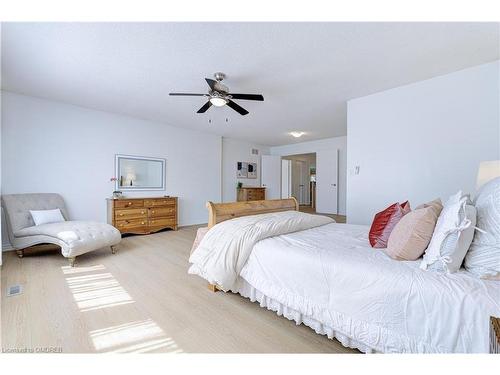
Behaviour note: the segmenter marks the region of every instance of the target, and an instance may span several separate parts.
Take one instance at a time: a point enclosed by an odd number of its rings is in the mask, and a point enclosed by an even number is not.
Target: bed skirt
[[[357,349],[365,353],[375,353],[376,351],[370,347],[341,333],[313,318],[304,315],[298,311],[291,308],[265,295],[250,284],[247,281],[240,277],[238,281],[238,289],[232,293],[238,293],[253,302],[259,302],[260,306],[277,313],[277,315],[282,316],[290,320],[295,321],[297,325],[303,324],[311,328],[318,334],[325,335],[330,339],[336,339],[345,347]]]

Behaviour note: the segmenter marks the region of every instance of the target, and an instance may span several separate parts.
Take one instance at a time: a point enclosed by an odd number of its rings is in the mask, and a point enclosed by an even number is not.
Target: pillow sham
[[[44,224],[61,222],[65,221],[60,209],[42,210],[30,210],[30,213],[36,226]]]
[[[416,260],[422,256],[426,249],[432,237],[438,216],[436,208],[431,206],[416,209],[403,216],[400,221],[396,224],[389,237],[386,252],[391,258],[398,260]]]
[[[464,264],[466,269],[481,278],[487,278],[500,279],[500,176],[484,184],[473,201],[477,211],[477,226],[473,240],[469,250],[466,255]]]
[[[410,212],[410,205],[408,201],[401,204],[395,203],[375,215],[369,233],[369,241],[371,246],[375,248],[386,248],[389,237],[394,227],[404,215]]]
[[[459,270],[472,241],[476,219],[476,211],[474,206],[470,205],[468,196],[459,191],[447,200],[440,214],[433,234],[429,245],[425,252],[423,259],[420,266],[421,269],[430,269],[443,272],[453,273]]]

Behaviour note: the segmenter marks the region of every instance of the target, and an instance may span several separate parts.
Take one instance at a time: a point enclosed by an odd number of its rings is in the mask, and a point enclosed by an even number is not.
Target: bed
[[[406,353],[489,352],[489,316],[500,316],[500,285],[498,281],[478,279],[463,269],[454,274],[445,274],[418,269],[419,261],[394,261],[382,251],[371,248],[367,239],[369,227],[335,223],[332,219],[322,216],[299,213],[295,199],[281,200],[219,204],[209,203],[209,230],[190,258],[191,266],[188,272],[205,278],[214,289],[237,293],[299,324],[303,323],[318,333],[337,339],[345,346],[358,349],[363,352]]]

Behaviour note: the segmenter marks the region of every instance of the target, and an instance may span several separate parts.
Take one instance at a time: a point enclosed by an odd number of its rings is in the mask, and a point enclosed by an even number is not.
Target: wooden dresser
[[[177,197],[155,197],[151,198],[133,198],[111,199],[107,199],[108,223],[114,226],[122,233],[149,234],[167,228],[177,230]]]
[[[237,189],[237,201],[246,201],[265,200],[265,187],[243,187]]]

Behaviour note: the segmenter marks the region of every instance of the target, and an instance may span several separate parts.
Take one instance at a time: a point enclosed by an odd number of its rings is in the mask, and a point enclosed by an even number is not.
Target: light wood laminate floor
[[[290,353],[338,353],[353,352],[334,340],[318,335],[304,325],[298,325],[238,295],[230,293],[213,293],[208,290],[205,281],[187,273],[189,253],[197,227],[185,227],[176,232],[168,231],[146,236],[127,237],[122,240],[117,254],[113,255],[107,248],[78,257],[75,268],[70,268],[66,259],[56,251],[38,253],[18,259],[14,252],[4,253],[4,263],[1,273],[1,322],[2,348],[6,351],[17,348],[37,351],[41,348],[54,348],[65,353],[86,352],[157,352]],[[21,283],[24,289],[22,295],[6,297],[6,286]]]

